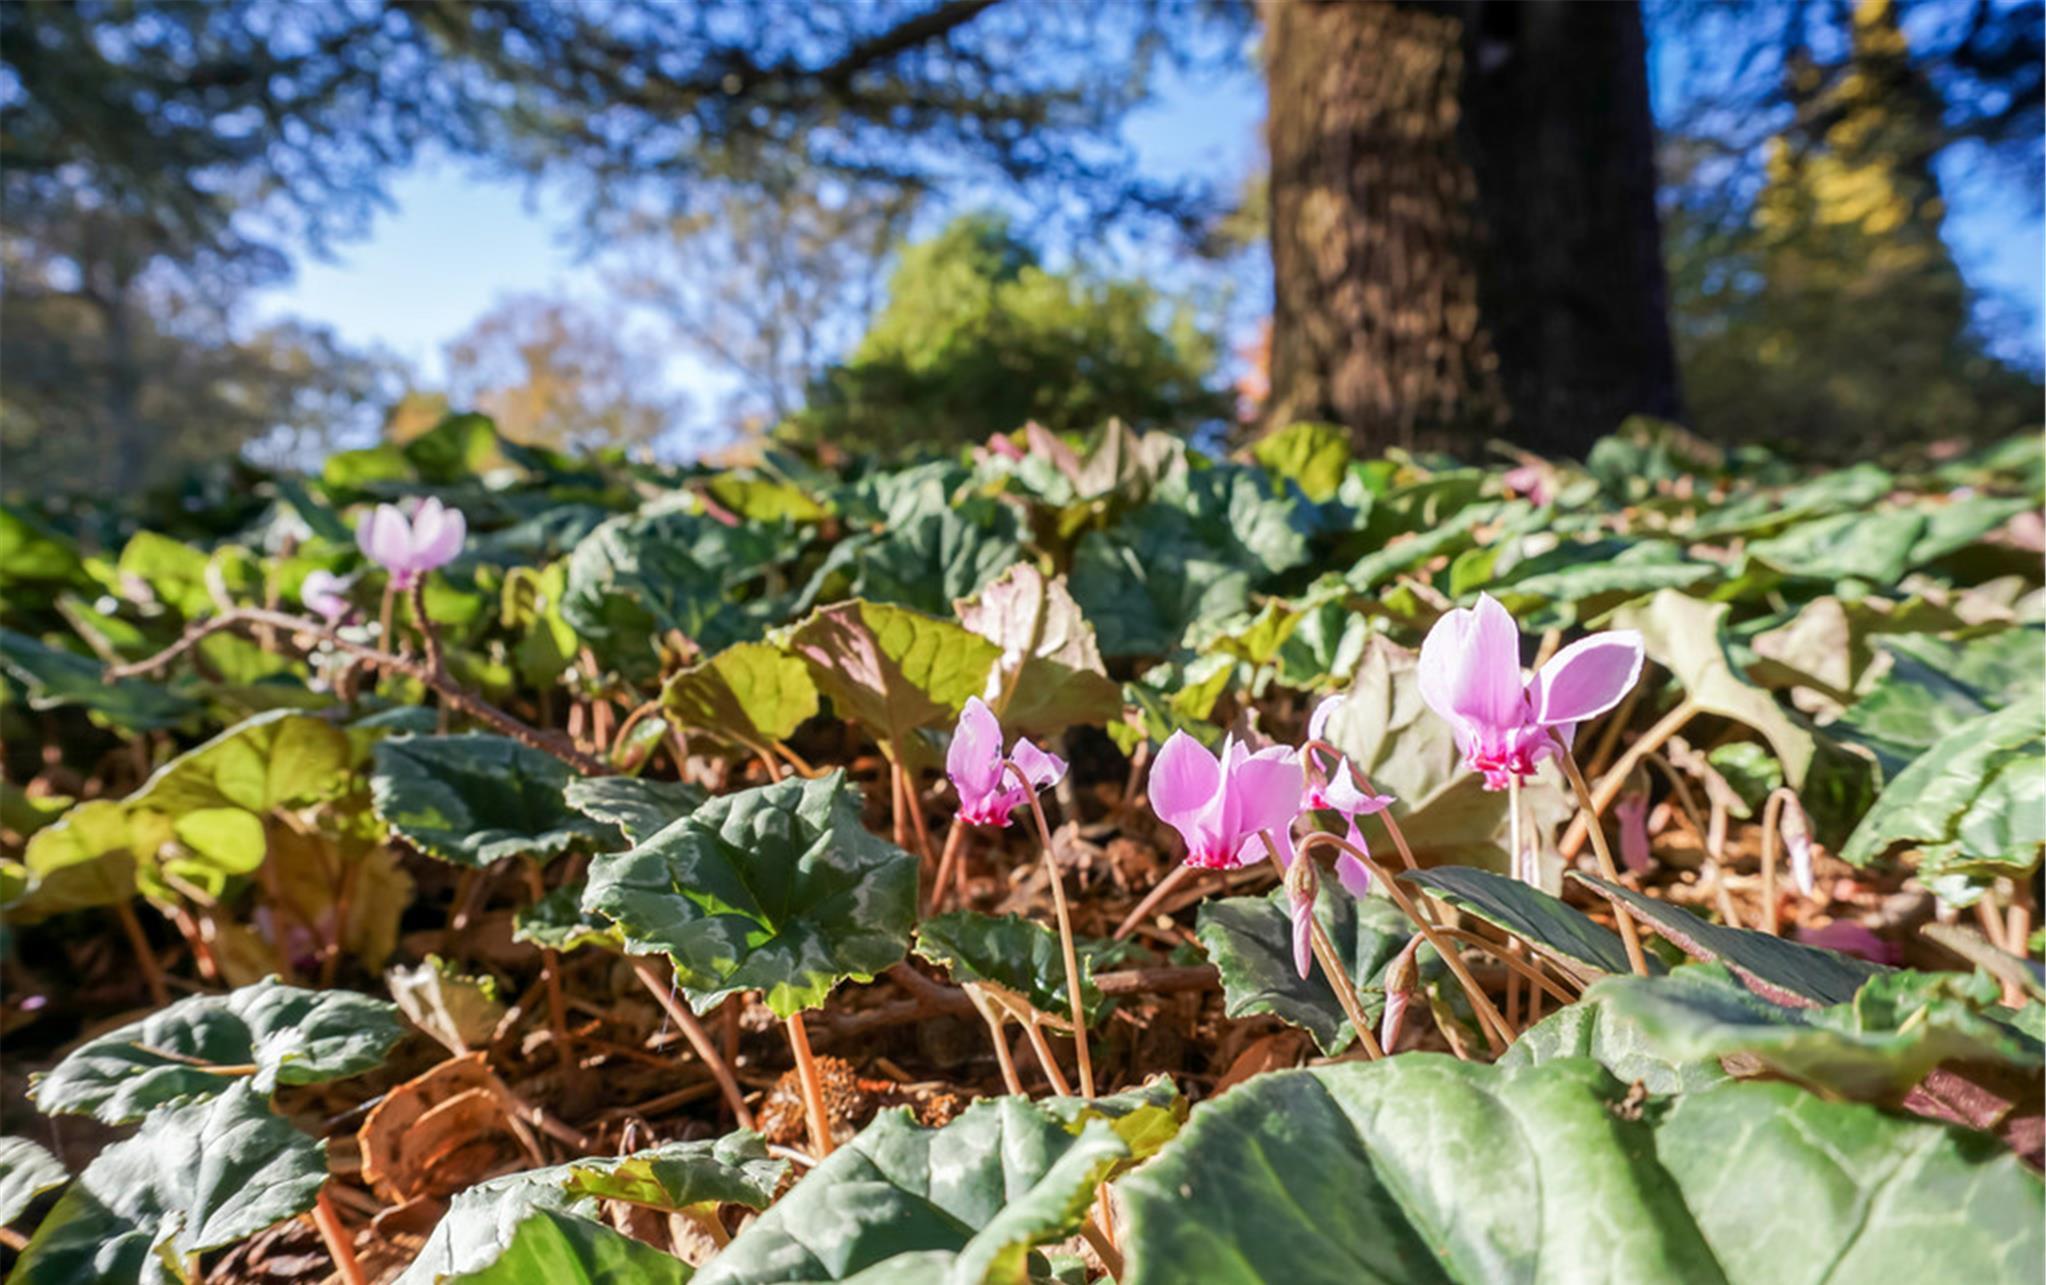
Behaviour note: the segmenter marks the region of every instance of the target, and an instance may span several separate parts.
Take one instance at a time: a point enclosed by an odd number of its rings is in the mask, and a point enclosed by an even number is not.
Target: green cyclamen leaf
[[[1443,896],[1451,904],[1517,936],[1586,981],[1604,974],[1629,972],[1629,964],[1621,938],[1566,903],[1518,880],[1476,868],[1445,867],[1400,874],[1405,882],[1419,884]],[[1662,971],[1660,960],[1649,960],[1651,971]]]
[[[381,741],[375,748],[371,782],[374,811],[399,835],[429,855],[477,869],[511,856],[544,858],[574,847],[593,847],[617,842],[617,829],[570,808],[564,796],[573,774],[567,766],[547,753],[496,735],[469,734],[450,736],[416,736]]]
[[[925,919],[917,928],[916,953],[946,968],[955,980],[996,986],[1024,997],[1035,1009],[1053,1018],[1070,1020],[1070,1006],[1060,939],[1053,930],[1017,915],[997,916],[961,910]],[[1092,981],[1084,949],[1080,953],[1082,1006],[1088,1022],[1098,1021],[1105,998]]]
[[[1629,1087],[1595,1064],[1574,1059],[1506,1069],[1415,1052],[1383,1061],[1266,1074],[1199,1108],[1174,1143],[1120,1183],[1128,1285],[1198,1280],[1210,1285],[1374,1279],[1393,1281],[1635,1280],[1752,1283],[1864,1279],[2020,1280],[2032,1273],[2046,1251],[2046,1189],[2015,1155],[1955,1129],[1817,1097],[1789,1084],[1736,1082],[1681,1096],[1629,1103]]]
[[[69,1181],[69,1174],[58,1160],[42,1147],[29,1140],[15,1137],[0,1137],[0,1225],[10,1224],[27,1209],[37,1196]]]
[[[1284,889],[1274,889],[1267,895],[1210,899],[1199,908],[1196,934],[1220,972],[1228,1017],[1268,1013],[1309,1032],[1326,1055],[1339,1054],[1355,1040],[1355,1033],[1317,963],[1303,980],[1295,967],[1290,914]],[[1355,899],[1329,879],[1321,886],[1315,913],[1363,997],[1365,1017],[1375,1020],[1384,1007],[1383,971],[1413,936],[1411,922],[1393,905],[1379,898]]]
[[[70,1185],[24,1249],[10,1278],[11,1285],[72,1285],[85,1281],[173,1281],[167,1265],[199,1252],[230,1245],[311,1208],[328,1172],[323,1147],[270,1110],[265,1094],[246,1080],[233,1080],[225,1090],[206,1100],[150,1112],[134,1137],[108,1146]]]
[[[1710,923],[1685,908],[1646,896],[1582,872],[1572,872],[1572,876],[1623,907],[1697,960],[1724,962],[1749,988],[1768,999],[1791,1006],[1814,1007],[1851,1001],[1865,981],[1890,970],[1837,952],[1791,942],[1769,934]]]
[[[699,1012],[732,993],[758,989],[778,1016],[817,1006],[840,980],[865,980],[904,957],[915,912],[917,861],[913,856],[865,830],[855,794],[840,770],[817,778],[789,780],[720,797],[629,851],[600,855],[592,864],[583,906],[616,922],[634,952],[664,951],[674,960],[678,979]]]
[[[576,1275],[524,1274],[548,1262],[590,1263],[614,1255],[636,1260],[641,1256],[613,1243],[608,1236],[638,1245],[596,1222],[599,1198],[625,1199],[651,1208],[676,1210],[730,1203],[757,1209],[766,1207],[786,1172],[786,1162],[769,1158],[759,1135],[742,1130],[718,1139],[670,1143],[625,1156],[589,1159],[491,1178],[459,1193],[397,1285],[430,1285],[447,1279],[477,1279],[506,1282],[580,1279]],[[549,1215],[542,1229],[530,1228],[534,1215]],[[597,1276],[588,1279],[642,1280],[642,1276]],[[681,1263],[660,1254],[659,1258],[687,1272]],[[668,1271],[663,1263],[645,1259],[655,1270]],[[574,1247],[578,1256],[558,1258]]]
[[[92,1115],[109,1124],[133,1121],[164,1105],[212,1097],[246,1078],[265,1095],[281,1084],[310,1084],[357,1074],[377,1066],[402,1033],[393,1004],[351,992],[305,990],[269,978],[222,996],[188,996],[145,1018],[88,1040],[33,1083],[31,1095],[42,1111]]]
[[[966,1282],[1025,1279],[1030,1248],[1074,1233],[1094,1199],[1096,1188],[1145,1154],[1128,1135],[1144,1138],[1177,1122],[1183,1103],[1140,1093],[1092,1103],[1065,1100],[1063,1116],[1025,1099],[1008,1097],[977,1103],[941,1129],[919,1127],[904,1110],[885,1113],[811,1172],[744,1231],[698,1275],[703,1285],[751,1285],[755,1283],[919,1280]],[[1143,1130],[1121,1128],[1141,1121]]]

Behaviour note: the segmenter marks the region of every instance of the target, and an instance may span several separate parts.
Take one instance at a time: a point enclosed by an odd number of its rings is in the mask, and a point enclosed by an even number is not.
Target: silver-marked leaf
[[[1324,1054],[1332,1056],[1346,1050],[1356,1036],[1317,961],[1306,978],[1301,978],[1294,961],[1291,920],[1284,888],[1263,895],[1212,899],[1201,904],[1195,933],[1220,973],[1228,1017],[1267,1013],[1308,1031]],[[1360,994],[1367,1019],[1376,1020],[1384,1005],[1382,973],[1412,937],[1412,925],[1398,909],[1382,898],[1355,899],[1329,879],[1323,879],[1314,911]]]
[[[958,1283],[1025,1279],[1031,1247],[1070,1235],[1078,1228],[1100,1184],[1153,1151],[1184,1116],[1183,1100],[1142,1093],[1089,1103],[1067,1100],[1064,1114],[1013,1096],[977,1103],[939,1130],[916,1125],[906,1110],[886,1112],[817,1167],[743,1232],[698,1275],[704,1285],[764,1285],[768,1282],[927,1280]]]
[[[922,958],[943,966],[956,981],[995,986],[1023,997],[1038,1011],[1054,1019],[1070,1020],[1070,1005],[1060,939],[1050,928],[1017,915],[996,916],[970,911],[957,911],[925,919],[918,925],[915,951]],[[1105,998],[1092,981],[1085,950],[1075,949],[1080,958],[1082,1009],[1090,1024],[1098,1019]]]
[[[574,847],[588,848],[617,842],[616,829],[570,808],[565,798],[572,770],[553,756],[505,737],[483,734],[420,736],[386,740],[375,746],[371,784],[375,812],[399,835],[427,854],[459,865],[480,868],[509,857],[526,856],[541,860]]]
[[[2004,708],[1960,724],[1937,741],[1888,784],[1839,854],[1852,865],[1869,865],[1897,844],[1910,843],[1922,849],[1921,872],[1927,875],[1947,873],[2023,876],[2038,864],[2046,838],[2046,698],[2034,691]]]
[[[402,1033],[393,1005],[355,992],[301,990],[269,978],[221,996],[191,995],[147,1017],[88,1040],[32,1084],[31,1096],[42,1111],[92,1115],[108,1124],[131,1122],[162,1106],[217,1095],[246,1077],[264,1095],[280,1084],[310,1084],[357,1074],[377,1066]]]
[[[151,1112],[133,1138],[107,1146],[65,1191],[21,1253],[9,1285],[73,1285],[87,1281],[167,1282],[184,1278],[170,1267],[192,1254],[232,1244],[311,1208],[328,1172],[323,1147],[272,1111],[264,1094],[246,1080],[237,1080],[208,1100]]]
[[[1849,1002],[1869,979],[1891,970],[1836,952],[1784,940],[1769,934],[1710,923],[1683,907],[1645,896],[1581,871],[1571,874],[1683,950],[1695,960],[1724,962],[1751,990],[1771,1001],[1794,1007],[1815,1007]]]
[[[599,855],[591,866],[583,907],[617,922],[633,952],[666,952],[674,962],[678,979],[699,1012],[732,993],[757,989],[780,1017],[819,1005],[840,980],[865,980],[904,957],[915,916],[917,861],[912,855],[864,830],[856,795],[840,770],[814,779],[795,779],[721,796],[627,852]]]
[[[1476,868],[1444,867],[1400,874],[1400,879],[1430,889],[1460,909],[1519,937],[1577,977],[1587,982],[1601,975],[1627,972],[1631,969],[1620,937],[1569,905],[1521,881]],[[1652,971],[1663,971],[1659,960],[1648,960]]]
[[[769,1158],[759,1135],[740,1130],[719,1139],[669,1143],[625,1156],[588,1159],[491,1178],[457,1195],[413,1263],[399,1279],[399,1285],[421,1285],[494,1269],[498,1274],[482,1278],[506,1281],[572,1279],[576,1277],[506,1275],[527,1260],[517,1243],[530,1216],[545,1211],[567,1221],[597,1227],[598,1198],[623,1199],[652,1208],[678,1211],[700,1206],[733,1203],[756,1209],[766,1207],[787,1169],[786,1162]],[[556,1227],[549,1233],[532,1233],[535,1240],[553,1240],[578,1229]]]
[[[0,1136],[0,1225],[10,1224],[27,1210],[36,1197],[69,1181],[69,1174],[58,1160],[42,1147],[28,1139]]]
[[[1819,1009],[1783,1007],[1755,995],[1718,964],[1685,965],[1663,978],[1612,977],[1593,985],[1572,1009],[1599,1012],[1606,1027],[1634,1032],[1640,1045],[1671,1064],[1717,1066],[1721,1059],[1739,1056],[1755,1060],[1765,1071],[1836,1097],[1896,1104],[1935,1067],[1949,1061],[2038,1068],[2043,1056],[2038,1042],[1986,1013],[1998,994],[1992,982],[1985,995],[1973,975],[1893,973],[1871,979],[1851,1002]],[[1598,1058],[1618,1075],[1627,1076],[1624,1066]]]
[[[591,945],[622,952],[624,948],[623,936],[607,919],[584,912],[581,905],[586,883],[578,881],[557,887],[538,900],[514,912],[513,939],[555,951],[565,952]]]
[[[1691,1281],[1762,1285],[1861,1279],[2025,1280],[2046,1254],[2046,1187],[2017,1157],[1959,1130],[1818,1097],[1789,1084],[1737,1082],[1695,1093],[1630,1103],[1628,1086],[1594,1064],[1574,1059],[1506,1069],[1413,1052],[1389,1060],[1266,1074],[1197,1109],[1185,1129],[1154,1161],[1121,1180],[1127,1285],[1197,1280],[1206,1285],[1257,1285],[1278,1281]]]
[[[617,825],[628,843],[640,843],[700,807],[710,796],[702,787],[687,782],[652,780],[621,776],[576,778],[568,783],[565,795],[568,805],[593,821]]]

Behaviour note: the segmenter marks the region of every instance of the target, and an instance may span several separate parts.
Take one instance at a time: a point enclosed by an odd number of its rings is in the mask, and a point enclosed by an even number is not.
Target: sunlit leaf
[[[600,855],[592,863],[583,906],[618,923],[632,952],[664,952],[674,960],[677,979],[699,1013],[737,991],[758,990],[781,1017],[820,1004],[838,981],[865,980],[904,957],[915,912],[917,858],[864,830],[856,795],[839,770],[813,779],[796,778],[719,797],[629,851]]]
[[[1309,1032],[1325,1055],[1334,1056],[1353,1044],[1356,1034],[1317,961],[1306,978],[1299,977],[1293,952],[1291,919],[1283,887],[1266,895],[1210,899],[1200,906],[1196,934],[1220,974],[1228,1017],[1268,1013]],[[1320,888],[1315,912],[1359,994],[1366,1017],[1376,1021],[1384,1006],[1384,970],[1414,934],[1411,922],[1391,903],[1379,898],[1355,899],[1328,878]]]
[[[480,868],[511,856],[543,859],[572,848],[616,843],[616,829],[571,808],[563,796],[574,774],[554,756],[504,737],[479,733],[449,736],[418,736],[386,740],[375,746],[371,788],[376,812],[398,835],[430,855],[461,865]]]

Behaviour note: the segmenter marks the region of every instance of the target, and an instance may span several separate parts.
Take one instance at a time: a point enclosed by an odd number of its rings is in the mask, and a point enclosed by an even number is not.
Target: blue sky
[[[440,374],[442,349],[503,295],[530,292],[602,298],[597,270],[577,260],[569,203],[552,194],[448,164],[428,163],[401,176],[390,187],[393,208],[378,219],[367,238],[338,247],[331,259],[303,261],[294,280],[262,299],[264,315],[295,314],[331,325],[352,343],[384,347],[407,360],[431,379]],[[1127,122],[1126,135],[1145,171],[1162,176],[1197,175],[1231,188],[1251,170],[1261,149],[1262,85],[1246,71],[1189,80],[1167,77],[1155,102]],[[1951,197],[1948,238],[1970,283],[2010,301],[2024,327],[2003,341],[2005,353],[2038,365],[2042,344],[2042,274],[2046,251],[2040,220],[2022,195],[1969,173],[1967,156],[1949,156],[1940,173]],[[692,359],[680,354],[669,366],[669,378],[697,403],[696,420],[709,415],[730,384]],[[1248,298],[1238,317],[1263,311],[1256,298]],[[1260,273],[1245,288],[1262,291]]]

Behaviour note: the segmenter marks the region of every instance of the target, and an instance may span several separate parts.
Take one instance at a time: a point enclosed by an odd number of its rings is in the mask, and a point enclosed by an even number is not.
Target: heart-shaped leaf
[[[1985,995],[1969,975],[1894,973],[1872,978],[1850,1003],[1817,1009],[1782,1007],[1753,994],[1719,964],[1682,966],[1664,978],[1613,977],[1595,984],[1571,1010],[1594,1011],[1612,1039],[1617,1030],[1633,1032],[1635,1039],[1615,1042],[1649,1050],[1667,1064],[1717,1066],[1721,1059],[1740,1055],[1756,1060],[1766,1071],[1836,1097],[1896,1104],[1937,1065],[1951,1061],[2038,1068],[2042,1057],[2039,1042],[1984,1013],[1997,997],[1993,982]],[[1548,1057],[1559,1055],[1555,1041],[1548,1041]],[[1619,1076],[1628,1071],[1598,1058]]]
[[[917,927],[916,954],[944,967],[956,981],[995,986],[1023,997],[1036,1010],[1053,1018],[1071,1017],[1060,938],[1051,929],[1017,915],[996,916],[961,910],[923,920]],[[1105,998],[1093,982],[1085,951],[1080,949],[1082,1009],[1089,1023],[1098,1020]]]
[[[623,953],[624,941],[616,926],[601,917],[584,912],[581,905],[586,886],[584,882],[578,881],[557,887],[535,902],[514,912],[513,939],[564,953],[585,946],[597,946]]]
[[[565,793],[567,805],[595,821],[616,825],[629,843],[640,843],[704,805],[710,795],[702,787],[688,783],[615,776],[571,779]]]
[[[1464,867],[1444,867],[1400,874],[1400,879],[1430,889],[1458,908],[1519,937],[1586,983],[1602,975],[1631,971],[1621,938],[1569,905],[1518,880],[1484,870]],[[1662,971],[1660,960],[1649,960],[1651,970]]]
[[[664,709],[692,736],[699,734],[763,755],[772,755],[773,747],[819,710],[818,691],[803,660],[765,642],[739,643],[694,666],[677,672],[665,684],[662,695]]]
[[[1071,575],[1071,593],[1098,632],[1101,651],[1107,656],[1162,656],[1176,648],[1189,626],[1203,619],[1219,619],[1248,610],[1252,573],[1194,535],[1184,514],[1165,505],[1145,505],[1110,531],[1090,531],[1077,543]]]
[[[1291,920],[1284,888],[1262,895],[1208,900],[1199,907],[1196,935],[1221,974],[1227,1015],[1233,1018],[1266,1012],[1309,1032],[1325,1055],[1339,1054],[1355,1040],[1355,1033],[1317,962],[1306,979],[1301,978],[1295,965]],[[1367,1018],[1375,1020],[1384,1007],[1383,972],[1412,936],[1412,925],[1398,909],[1381,898],[1356,899],[1324,879],[1314,911],[1359,991]]]
[[[1769,934],[1713,924],[1683,907],[1645,896],[1581,871],[1572,875],[1675,944],[1696,960],[1725,963],[1748,987],[1769,1000],[1793,1007],[1815,1007],[1849,1002],[1868,980],[1890,970],[1840,953],[1787,941]]]
[[[570,808],[564,796],[573,774],[565,764],[547,753],[496,735],[465,734],[449,736],[415,736],[382,741],[375,747],[371,783],[375,812],[400,836],[428,854],[459,865],[480,868],[509,857],[526,856],[541,860],[574,847],[593,847],[617,842],[616,829]]]
[[[1089,1103],[1068,1099],[1062,1115],[1024,1099],[1009,1097],[976,1103],[941,1129],[918,1126],[906,1110],[886,1112],[816,1168],[739,1235],[696,1278],[705,1285],[907,1279],[964,1282],[1024,1279],[1030,1249],[1076,1231],[1102,1182],[1154,1151],[1183,1118],[1184,1102],[1167,1087]]]
[[[819,609],[791,632],[789,645],[807,663],[818,688],[831,699],[836,713],[865,727],[892,755],[906,753],[916,730],[949,725],[969,697],[980,694],[1000,649],[956,624],[903,607],[857,600]]]
[[[973,597],[953,604],[963,626],[1002,648],[982,696],[1010,732],[1026,735],[1057,733],[1077,724],[1105,724],[1119,717],[1123,704],[1119,686],[1107,676],[1094,632],[1062,578],[1047,578],[1033,563],[1019,562]]]
[[[856,796],[840,770],[817,778],[789,780],[720,797],[627,852],[599,855],[592,864],[583,906],[616,922],[633,952],[666,952],[674,962],[678,980],[699,1013],[735,992],[761,989],[771,1010],[782,1017],[821,1004],[833,986],[845,979],[865,980],[904,957],[915,912],[917,860],[864,829]]]
[[[458,1194],[418,1255],[399,1280],[399,1285],[423,1285],[482,1272],[481,1279],[505,1281],[575,1279],[548,1274],[520,1276],[513,1269],[529,1265],[536,1250],[559,1255],[567,1245],[577,1247],[579,1263],[616,1254],[635,1261],[642,1257],[609,1242],[607,1235],[638,1245],[597,1223],[598,1199],[618,1199],[651,1208],[676,1211],[731,1202],[759,1210],[769,1203],[788,1165],[768,1157],[760,1136],[741,1130],[720,1139],[670,1143],[626,1156],[588,1159],[489,1179]],[[533,1214],[553,1214],[546,1228],[527,1231]],[[660,1255],[686,1274],[686,1266]],[[647,1259],[660,1272],[668,1268]]]
[[[2031,625],[1957,643],[1918,634],[1885,639],[1880,650],[1892,659],[1889,670],[1828,730],[1876,753],[1888,778],[1894,779],[1939,740],[1966,723],[2003,708],[2038,700],[2043,678],[2037,659],[2046,644],[2046,629]]]
[[[0,1137],[0,1226],[10,1224],[29,1208],[36,1197],[69,1181],[69,1175],[61,1163],[45,1149],[30,1140],[14,1137]]]
[[[160,683],[128,678],[109,685],[104,679],[102,666],[91,659],[47,646],[34,638],[0,627],[0,668],[26,688],[29,708],[39,711],[77,705],[110,724],[136,733],[177,725],[201,711],[199,703]]]
[[[1895,845],[1909,842],[1922,849],[1922,874],[1957,873],[1979,876],[2023,876],[2037,865],[2046,839],[2046,698],[2035,692],[2004,708],[1960,724],[1938,740],[1888,785],[1839,853],[1850,864],[1869,865]]]
[[[1735,1083],[1679,1097],[1629,1101],[1629,1088],[1597,1065],[1575,1059],[1508,1069],[1413,1052],[1383,1061],[1266,1074],[1197,1109],[1183,1132],[1154,1161],[1121,1180],[1128,1285],[1194,1280],[1210,1285],[1296,1280],[1686,1280],[1769,1283],[1837,1279],[2021,1279],[2046,1255],[2046,1190],[2017,1157],[1945,1126],[1893,1116],[1864,1104],[1828,1102],[1787,1083]]]
[[[136,1136],[108,1146],[69,1186],[23,1250],[9,1279],[11,1285],[72,1285],[85,1281],[167,1282],[184,1279],[168,1267],[193,1254],[229,1245],[311,1208],[328,1172],[323,1147],[271,1111],[265,1095],[247,1080],[234,1080],[218,1095],[179,1107],[149,1112]]]
[[[145,1018],[90,1039],[33,1082],[31,1095],[42,1111],[92,1115],[109,1125],[133,1121],[161,1106],[214,1096],[247,1077],[265,1095],[281,1084],[309,1084],[356,1074],[377,1066],[402,1033],[392,1004],[348,991],[314,991],[283,985],[272,977],[222,996],[192,995]]]

